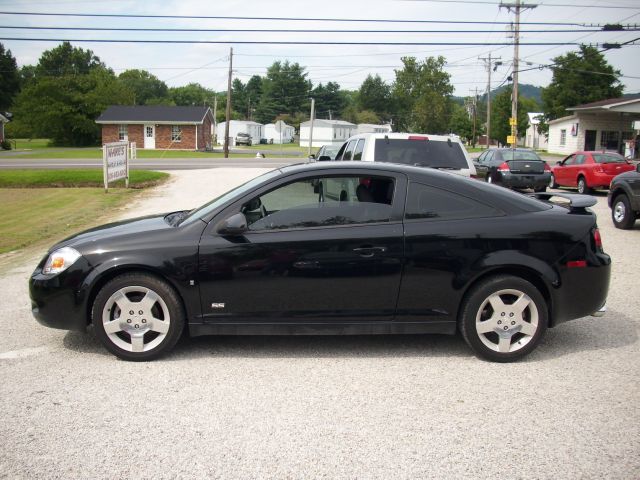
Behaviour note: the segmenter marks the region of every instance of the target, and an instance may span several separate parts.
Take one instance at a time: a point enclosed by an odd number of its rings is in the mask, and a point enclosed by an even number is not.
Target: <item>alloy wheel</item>
[[[613,213],[614,220],[618,223],[622,223],[625,219],[626,213],[626,208],[624,202],[620,200],[617,200],[614,206]]]
[[[524,348],[533,338],[538,330],[539,320],[539,313],[535,302],[524,292],[514,289],[505,289],[493,293],[483,302],[478,310],[475,322],[476,330],[481,341],[487,348],[500,353],[512,353]]]
[[[119,289],[109,297],[104,306],[102,314],[102,321],[104,330],[109,340],[114,344],[125,351],[137,353],[150,351],[163,342],[168,333],[171,320],[169,310],[165,302],[160,295],[153,290],[142,286],[128,286]]]

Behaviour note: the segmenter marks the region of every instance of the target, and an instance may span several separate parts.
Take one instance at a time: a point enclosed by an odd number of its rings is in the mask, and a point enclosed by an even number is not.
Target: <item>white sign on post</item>
[[[126,186],[128,189],[129,177],[129,147],[127,142],[115,142],[103,145],[103,169],[105,191],[108,191],[108,183],[124,178]]]

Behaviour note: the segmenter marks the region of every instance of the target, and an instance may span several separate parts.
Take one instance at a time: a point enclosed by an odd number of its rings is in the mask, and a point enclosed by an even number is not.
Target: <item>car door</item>
[[[555,178],[555,182],[560,185],[568,186],[575,185],[575,183],[571,184],[572,169],[574,168],[575,156],[576,155],[572,154],[567,157],[563,160],[553,169],[553,173]]]
[[[284,322],[311,323],[362,321],[390,321],[394,316],[400,281],[403,252],[402,212],[407,181],[403,175],[376,170],[375,174],[341,169],[339,174],[323,173],[300,175],[248,195],[223,211],[211,223],[202,236],[199,253],[199,281],[204,322],[280,323]],[[213,224],[237,212],[245,213],[248,229],[243,235],[230,237],[217,234]],[[323,198],[320,188],[329,181],[350,186],[338,199]],[[366,190],[370,192],[367,198],[360,194]]]

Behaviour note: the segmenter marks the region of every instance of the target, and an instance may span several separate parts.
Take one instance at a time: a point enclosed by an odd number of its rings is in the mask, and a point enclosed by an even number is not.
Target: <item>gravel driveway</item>
[[[604,318],[583,318],[549,330],[541,346],[524,361],[513,364],[493,364],[476,359],[459,336],[264,337],[211,337],[182,340],[170,357],[151,363],[127,363],[107,353],[91,335],[42,328],[31,316],[26,282],[36,259],[0,277],[0,381],[0,478],[429,478],[640,478],[639,314],[640,224],[632,232],[613,229],[604,195],[598,194],[597,210],[605,247],[615,260],[607,314]],[[125,216],[191,207],[260,172],[244,168],[174,172],[172,182],[132,207]]]

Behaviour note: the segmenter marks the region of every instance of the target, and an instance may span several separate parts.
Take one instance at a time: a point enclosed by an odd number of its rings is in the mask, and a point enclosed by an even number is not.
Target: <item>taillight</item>
[[[595,228],[593,232],[594,243],[597,249],[601,250],[602,252],[603,248],[603,244],[602,240],[601,235],[598,228]]]
[[[550,172],[551,170],[551,168],[545,161],[544,166],[544,171]]]
[[[509,164],[506,162],[504,162],[496,169],[500,172],[509,172],[510,170]]]

